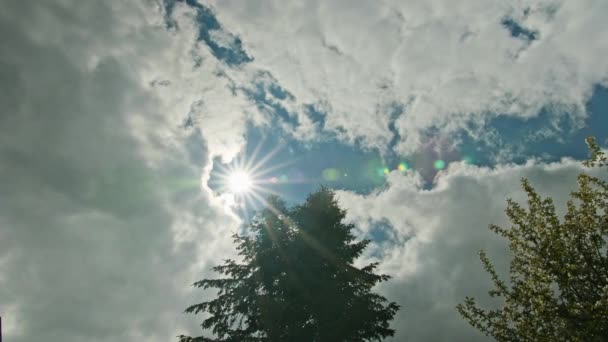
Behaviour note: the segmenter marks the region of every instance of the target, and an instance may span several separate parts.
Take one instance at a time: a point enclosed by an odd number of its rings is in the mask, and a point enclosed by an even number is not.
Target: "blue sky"
[[[547,162],[556,162],[563,158],[584,159],[589,155],[584,139],[592,135],[605,144],[608,134],[604,128],[608,126],[608,89],[598,86],[586,104],[588,115],[582,127],[575,127],[566,120],[559,122],[554,136],[548,137],[531,138],[535,132],[552,124],[549,114],[542,112],[536,117],[526,120],[508,117],[499,117],[490,121],[483,129],[495,132],[496,136],[492,144],[474,140],[465,131],[457,137],[462,141],[453,148],[444,147],[443,154],[432,151],[424,151],[431,156],[424,158],[418,154],[402,155],[394,153],[383,155],[377,150],[369,150],[337,141],[335,137],[330,136],[315,144],[305,143],[292,139],[282,131],[264,128],[251,128],[248,132],[242,158],[250,158],[258,148],[257,156],[273,155],[266,165],[284,165],[268,173],[265,178],[275,178],[284,180],[268,186],[271,190],[281,194],[292,203],[302,201],[308,193],[323,185],[365,194],[382,187],[386,181],[385,167],[392,171],[398,170],[400,162],[405,164],[410,172],[414,170],[425,175],[426,187],[432,187],[438,169],[435,161],[444,159],[446,168],[452,162],[460,162],[491,167],[499,162],[506,163],[524,164],[529,159],[537,158]],[[216,159],[217,167],[211,174],[222,173],[222,169],[229,166]],[[214,178],[210,184],[220,192],[219,181]],[[328,172],[335,169],[339,172],[337,177],[328,177]],[[506,157],[500,155],[500,151],[510,151]],[[273,114],[283,119],[285,114]],[[277,151],[273,151],[277,145],[281,146]],[[279,112],[283,110],[272,108]]]
[[[608,109],[608,90],[601,85],[594,85],[591,95],[584,103],[586,114],[583,120],[575,122],[567,112],[556,114],[552,108],[543,108],[533,116],[523,118],[498,112],[482,126],[477,128],[493,135],[490,141],[473,137],[464,129],[433,144],[430,150],[403,153],[367,148],[357,143],[344,143],[332,132],[321,134],[317,142],[300,141],[289,136],[288,132],[274,128],[282,125],[299,126],[298,117],[276,101],[295,97],[266,71],[262,82],[255,82],[248,88],[234,89],[244,92],[249,99],[272,118],[271,127],[257,127],[251,126],[248,130],[241,158],[250,158],[256,148],[260,148],[258,155],[263,156],[270,153],[277,144],[284,146],[273,153],[273,157],[269,164],[288,164],[267,176],[284,180],[272,185],[271,189],[294,201],[300,201],[311,191],[321,185],[363,193],[368,193],[382,186],[385,178],[384,169],[397,170],[400,163],[405,163],[410,170],[416,170],[424,175],[427,187],[431,187],[437,171],[455,161],[463,161],[477,165],[491,167],[497,163],[514,163],[521,164],[532,158],[539,158],[547,162],[554,162],[566,157],[582,159],[588,155],[584,139],[591,135],[596,136],[601,143],[608,139],[608,132],[602,127],[608,127],[608,117],[604,114]],[[230,28],[223,26],[210,7],[196,1],[186,1],[187,5],[195,10],[199,32],[197,39],[208,47],[216,58],[231,67],[235,67],[252,62],[254,58],[245,51],[240,37],[230,32]],[[506,15],[500,23],[512,37],[530,43],[538,39],[538,31],[527,29],[511,16]],[[306,103],[304,113],[323,130],[326,112],[315,110],[314,104]],[[227,32],[234,41],[230,47],[219,46],[211,37],[211,32]],[[171,14],[176,1],[164,0],[167,11],[167,21],[171,22]],[[339,177],[327,177],[327,172],[334,169],[339,171]],[[393,120],[404,109],[395,105]],[[549,135],[536,135],[541,129],[548,129]],[[217,159],[218,169],[226,167]],[[393,146],[398,137],[393,138],[389,148]],[[530,13],[528,9],[523,11],[524,18]],[[429,127],[430,135],[432,141],[433,127]],[[440,159],[445,163],[434,163]]]
[[[384,295],[404,306],[392,322],[398,333],[391,341],[487,341],[461,319],[453,307],[467,296],[481,297],[486,305],[497,305],[484,296],[491,285],[478,260],[477,251],[484,247],[504,275],[510,258],[506,244],[487,229],[488,224],[508,225],[504,211],[506,198],[525,201],[518,180],[528,177],[542,195],[553,197],[561,212],[587,155],[584,138],[594,134],[604,149],[608,146],[608,25],[605,19],[608,3],[602,0],[535,0],[488,2],[483,0],[384,0],[290,1],[268,0],[175,0],[80,2],[30,2],[7,0],[0,5],[0,38],[7,44],[0,52],[0,179],[9,180],[0,184],[0,310],[6,340],[24,342],[44,338],[50,342],[169,340],[180,334],[199,335],[201,317],[183,314],[183,308],[212,294],[189,287],[193,281],[213,276],[210,267],[235,254],[230,234],[241,229],[262,202],[256,200],[243,207],[227,183],[230,171],[248,161],[261,165],[251,180],[266,191],[254,190],[259,197],[274,192],[295,205],[321,185],[333,188],[360,236],[374,239],[361,262],[377,261],[394,278],[377,289]]]

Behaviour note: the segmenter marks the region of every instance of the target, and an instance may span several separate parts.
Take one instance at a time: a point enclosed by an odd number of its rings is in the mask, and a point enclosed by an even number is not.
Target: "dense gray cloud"
[[[604,14],[608,12],[608,2],[601,0],[566,1],[560,0],[488,1],[482,0],[451,1],[447,0],[389,0],[295,1],[261,0],[249,1],[211,0],[222,23],[241,36],[256,68],[270,71],[280,84],[293,94],[299,103],[313,103],[326,112],[325,127],[346,141],[360,141],[361,145],[386,150],[397,133],[396,152],[411,153],[418,149],[430,130],[443,136],[465,128],[476,138],[486,138],[478,128],[498,114],[526,118],[536,116],[544,107],[557,119],[569,114],[577,125],[585,115],[584,104],[591,94],[594,85],[608,81],[607,43],[604,38],[608,32],[608,25]]]
[[[482,341],[486,339],[462,320],[455,309],[456,304],[462,302],[466,296],[474,296],[487,306],[501,303],[490,301],[486,292],[492,288],[490,280],[476,254],[481,249],[487,250],[498,271],[504,275],[508,268],[509,255],[506,242],[488,229],[488,224],[497,224],[504,227],[510,226],[505,213],[506,198],[511,198],[525,205],[525,192],[521,190],[519,182],[522,177],[528,178],[540,194],[554,198],[560,216],[565,210],[565,202],[570,192],[576,189],[576,175],[584,170],[580,163],[572,160],[548,165],[531,162],[521,166],[504,166],[493,169],[478,168],[456,163],[439,176],[437,186],[431,190],[422,190],[419,176],[414,174],[402,175],[393,171],[386,189],[364,196],[346,192],[339,192],[340,203],[348,210],[348,219],[358,224],[364,236],[379,223],[388,238],[382,243],[374,245],[367,257],[381,262],[381,270],[395,277],[379,289],[403,306],[394,323],[397,333],[394,341]]]
[[[179,333],[196,333],[198,319],[182,315],[183,309],[194,301],[189,285],[220,259],[231,254],[230,236],[239,223],[201,187],[201,176],[209,165],[210,147],[220,156],[238,151],[243,127],[232,123],[230,131],[224,130],[222,140],[209,133],[209,141],[196,126],[184,131],[180,126],[193,100],[205,101],[204,87],[216,95],[224,85],[219,81],[209,82],[204,70],[195,71],[207,84],[195,83],[190,50],[196,48],[185,24],[180,37],[165,30],[160,10],[151,2],[3,1],[0,12],[0,83],[0,194],[0,312],[5,340],[20,342],[42,340],[53,342],[107,341],[169,341]],[[159,86],[157,80],[170,80]]]

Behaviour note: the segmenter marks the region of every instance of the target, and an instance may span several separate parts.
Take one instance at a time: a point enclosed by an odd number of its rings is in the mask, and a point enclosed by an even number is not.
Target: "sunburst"
[[[256,209],[267,204],[265,199],[270,195],[275,195],[283,197],[285,194],[278,193],[272,189],[274,184],[279,183],[278,178],[273,176],[274,173],[295,162],[295,160],[291,160],[279,163],[271,163],[272,156],[273,158],[281,148],[277,147],[261,157],[259,156],[261,143],[255,149],[248,157],[243,156],[237,159],[228,165],[220,165],[213,184],[220,197],[224,199],[224,202],[229,210],[240,209],[246,217],[250,209]]]
[[[250,175],[246,171],[240,170],[238,170],[229,175],[228,176],[228,186],[230,190],[233,194],[245,194],[252,191],[252,180]]]

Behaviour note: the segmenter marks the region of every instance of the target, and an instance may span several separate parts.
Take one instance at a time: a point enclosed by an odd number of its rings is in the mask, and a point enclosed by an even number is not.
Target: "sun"
[[[253,183],[250,175],[246,171],[238,170],[239,171],[234,171],[229,175],[228,180],[228,186],[230,190],[233,194],[245,194],[251,191]]]
[[[275,145],[268,151],[261,153],[263,140],[249,153],[244,152],[227,163],[218,160],[218,164],[214,165],[208,179],[208,184],[224,205],[228,213],[250,218],[253,213],[259,209],[266,207],[268,197],[273,196],[284,197],[285,194],[280,187],[291,183],[283,168],[295,163],[296,159],[289,159],[278,161],[273,159],[278,152],[284,147],[280,144]]]

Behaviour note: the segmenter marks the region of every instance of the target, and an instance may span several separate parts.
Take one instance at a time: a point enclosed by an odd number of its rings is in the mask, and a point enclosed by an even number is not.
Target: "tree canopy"
[[[475,328],[499,341],[608,341],[608,182],[584,173],[578,176],[578,190],[572,193],[567,205],[567,212],[561,221],[557,216],[552,198],[542,198],[527,180],[521,180],[528,199],[528,208],[523,207],[509,199],[506,212],[513,225],[509,230],[491,224],[490,229],[508,239],[513,258],[510,267],[510,282],[501,279],[484,251],[480,252],[481,261],[493,280],[494,288],[488,293],[493,297],[501,297],[505,300],[502,308],[491,310],[479,308],[474,299],[467,297],[464,303],[457,306],[459,313]],[[588,138],[587,142],[591,152],[591,159],[583,163],[588,167],[607,167],[608,160],[593,138]]]
[[[279,198],[273,197],[268,200],[268,205],[249,226],[245,235],[234,234],[234,241],[242,261],[228,260],[212,269],[223,276],[215,279],[206,279],[196,282],[194,286],[205,289],[217,289],[217,296],[210,300],[187,307],[186,312],[195,314],[203,312],[209,314],[202,324],[203,329],[210,330],[214,337],[197,337],[179,336],[180,342],[217,341],[233,342],[300,341],[304,342],[377,341],[395,334],[389,325],[400,306],[371,291],[375,285],[389,279],[388,275],[374,273],[377,263],[358,268],[353,264],[368,245],[370,240],[357,241],[353,234],[354,224],[343,223],[346,212],[340,208],[331,190],[322,187],[318,192],[310,194],[305,203],[290,208]]]

